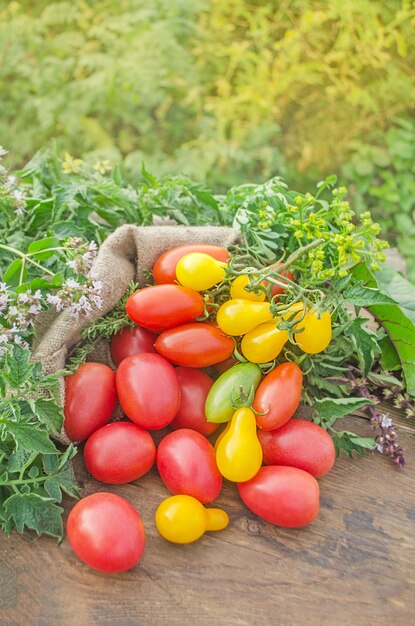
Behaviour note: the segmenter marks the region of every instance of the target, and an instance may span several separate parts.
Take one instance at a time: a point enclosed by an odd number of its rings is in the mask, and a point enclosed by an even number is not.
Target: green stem
[[[20,272],[19,279],[19,286],[23,283],[23,279],[24,275],[25,265],[26,260],[27,259],[23,258]]]
[[[26,261],[37,267],[49,275],[54,276],[54,272],[46,268],[31,258],[29,257],[32,255],[25,254],[18,250],[10,246],[4,244],[0,244],[0,248],[10,252],[19,257],[23,259],[22,263]],[[47,252],[47,250],[43,251],[41,252]]]
[[[22,480],[18,479],[9,481],[0,481],[0,486],[10,486],[30,484],[44,482],[51,476],[44,476],[42,477]]]

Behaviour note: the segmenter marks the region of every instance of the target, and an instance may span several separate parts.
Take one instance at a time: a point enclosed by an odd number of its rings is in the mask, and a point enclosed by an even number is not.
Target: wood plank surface
[[[321,489],[321,510],[316,522],[303,529],[285,529],[274,527],[250,513],[241,503],[234,485],[226,483],[216,504],[229,511],[230,525],[225,531],[209,534],[193,545],[177,546],[164,541],[157,533],[153,514],[161,500],[169,495],[154,469],[137,483],[108,488],[128,499],[141,513],[147,532],[147,547],[141,563],[132,571],[119,575],[105,575],[92,571],[77,559],[66,539],[58,546],[53,539],[14,534],[10,539],[0,536],[0,626],[86,626],[97,625],[120,626],[268,626],[409,626],[415,623],[415,515],[414,479],[415,437],[411,429],[401,430],[403,444],[407,450],[408,466],[401,472],[378,454],[370,454],[353,462],[344,457],[339,458],[330,474],[319,480]],[[107,488],[88,478],[79,455],[76,467],[84,495]],[[370,433],[367,421],[359,417],[349,417],[344,422],[366,436]],[[66,514],[72,503],[65,501]]]

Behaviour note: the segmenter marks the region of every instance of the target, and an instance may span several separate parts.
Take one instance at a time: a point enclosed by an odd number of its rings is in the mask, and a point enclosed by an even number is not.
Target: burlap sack
[[[239,239],[238,233],[231,228],[210,226],[204,227],[160,226],[138,227],[134,225],[124,225],[115,230],[104,242],[101,246],[91,271],[91,276],[103,284],[102,298],[103,306],[89,317],[79,316],[66,312],[57,313],[49,312],[41,317],[37,326],[32,359],[41,362],[45,373],[53,373],[64,368],[67,357],[73,349],[81,340],[81,330],[112,310],[126,291],[130,282],[134,280],[141,286],[145,285],[144,271],[151,269],[155,260],[162,252],[178,245],[200,243],[220,245],[224,247],[237,243]],[[113,366],[110,356],[108,342],[102,342],[87,359],[105,363]],[[64,381],[60,380],[60,401],[63,407],[65,398]],[[68,439],[63,431],[59,440],[68,444]]]

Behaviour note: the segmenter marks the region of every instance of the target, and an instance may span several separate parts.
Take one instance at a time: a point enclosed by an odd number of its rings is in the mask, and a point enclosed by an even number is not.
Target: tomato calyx
[[[252,404],[254,400],[255,392],[255,387],[252,385],[246,394],[242,385],[240,385],[237,392],[235,386],[232,390],[231,395],[231,401],[233,406],[235,410],[241,408],[252,408]]]

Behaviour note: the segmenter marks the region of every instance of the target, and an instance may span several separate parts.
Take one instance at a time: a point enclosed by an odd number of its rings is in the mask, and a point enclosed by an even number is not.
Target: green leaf
[[[17,447],[9,457],[7,465],[7,469],[12,473],[20,472],[24,467],[27,463],[33,452],[29,452],[21,447]]]
[[[71,462],[69,460],[62,469],[56,474],[49,477],[44,484],[45,489],[49,496],[57,502],[62,502],[62,492],[64,492],[68,495],[75,498],[79,498],[79,491],[78,487]]]
[[[6,355],[5,362],[5,374],[8,384],[14,389],[19,389],[30,377],[35,366],[29,362],[30,355],[30,351],[14,344],[12,350]]]
[[[363,456],[366,450],[373,450],[376,444],[375,439],[361,437],[350,431],[335,432],[332,436],[336,451],[337,457],[342,449],[350,458],[353,458],[353,451],[362,456]]]
[[[43,497],[34,493],[26,494],[15,494],[9,497],[4,503],[3,507],[6,518],[13,520],[18,532],[22,533],[25,526],[30,529],[36,531],[38,535],[44,533],[61,539],[63,535],[63,526],[61,516],[63,509],[55,504],[52,499]]]
[[[371,288],[363,286],[362,282],[359,282],[347,287],[343,294],[344,299],[348,303],[358,307],[365,307],[377,304],[395,304],[395,302],[392,298],[381,292],[376,288]]]
[[[35,423],[22,421],[18,422],[8,420],[4,422],[6,424],[7,430],[13,437],[17,445],[28,451],[32,451],[42,453],[44,454],[58,452],[52,441],[49,438],[48,433],[44,430],[39,429]]]
[[[40,422],[46,425],[47,429],[55,433],[60,433],[63,423],[63,414],[62,409],[52,400],[39,399],[35,401],[35,415]]]
[[[373,364],[375,356],[380,350],[377,339],[377,335],[367,327],[368,320],[364,318],[356,318],[344,331],[346,336],[350,336],[353,340],[357,355],[363,371],[365,375],[367,375]]]
[[[60,242],[59,238],[53,237],[49,237],[35,241],[29,245],[28,249],[28,253],[32,256],[39,261],[44,261],[51,257],[54,253],[54,251],[45,251],[49,248],[54,248],[59,246]]]
[[[384,268],[381,272],[372,273],[365,264],[361,264],[353,270],[355,277],[362,280],[369,286],[377,286],[381,291],[394,300],[397,304],[388,304],[372,306],[368,306],[369,310],[384,327],[398,355],[404,374],[407,389],[409,394],[415,397],[415,290],[413,285],[396,272],[389,268]]]
[[[380,362],[382,368],[388,371],[393,371],[401,369],[401,364],[398,353],[392,341],[389,336],[385,336],[379,341],[379,345],[381,352],[381,357]]]
[[[313,409],[319,420],[323,422],[326,426],[332,425],[336,419],[343,417],[359,409],[368,405],[374,405],[373,401],[365,398],[355,397],[349,397],[347,398],[338,398],[316,399],[313,406]]]
[[[158,184],[158,179],[148,171],[145,167],[144,162],[142,164],[141,170],[141,174],[145,182],[149,184],[149,186],[153,187],[157,187],[159,183]]]
[[[4,273],[3,280],[7,283],[14,286],[18,285],[22,266],[22,259],[18,258],[20,259],[16,259],[12,262]],[[23,280],[25,280],[28,274],[26,266],[23,272]]]

